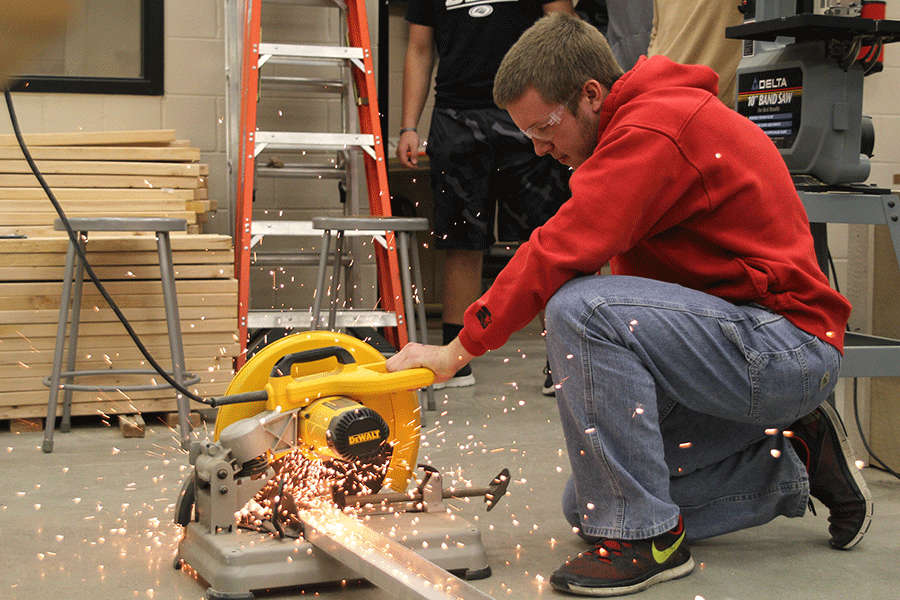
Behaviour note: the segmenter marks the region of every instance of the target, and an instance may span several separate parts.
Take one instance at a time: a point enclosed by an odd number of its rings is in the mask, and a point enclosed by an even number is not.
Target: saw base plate
[[[254,598],[253,592],[362,579],[359,574],[304,539],[280,539],[264,533],[245,531],[211,534],[193,521],[185,528],[175,561],[177,569],[184,563],[210,585],[205,596],[210,600],[250,600]],[[487,578],[491,572],[479,530],[464,519],[447,513],[423,513],[399,512],[365,517],[366,526],[407,547],[430,562],[467,580]]]

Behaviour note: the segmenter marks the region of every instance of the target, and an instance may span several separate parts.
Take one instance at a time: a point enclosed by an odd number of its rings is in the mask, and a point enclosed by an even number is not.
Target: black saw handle
[[[281,358],[274,366],[270,375],[272,377],[282,377],[290,374],[291,368],[294,364],[313,362],[333,357],[337,359],[338,363],[345,365],[355,363],[355,359],[351,353],[345,348],[338,346],[330,346],[326,347],[316,348],[286,355]]]

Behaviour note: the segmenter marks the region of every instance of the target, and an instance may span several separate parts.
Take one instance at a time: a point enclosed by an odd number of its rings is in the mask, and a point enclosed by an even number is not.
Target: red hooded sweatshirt
[[[596,273],[609,261],[614,274],[635,276],[673,283],[699,290],[737,304],[754,302],[766,306],[807,332],[843,350],[844,331],[851,309],[849,302],[830,287],[816,260],[808,219],[780,153],[760,128],[716,99],[718,77],[709,67],[678,64],[658,55],[641,61],[614,84],[601,108],[597,148],[570,178],[571,199],[521,246],[487,292],[467,309],[460,339],[467,352],[477,356],[503,345],[512,333],[529,324],[561,286],[574,277]]]

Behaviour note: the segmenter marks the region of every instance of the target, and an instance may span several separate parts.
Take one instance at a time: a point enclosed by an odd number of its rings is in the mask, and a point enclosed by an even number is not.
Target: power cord
[[[858,405],[858,378],[853,377],[853,392],[852,401],[857,430],[863,445],[869,456],[879,465],[875,468],[879,468],[890,474],[896,478],[900,479],[900,474],[892,469],[881,459],[876,455],[870,446],[864,433],[862,428]],[[827,256],[830,269],[833,275],[833,280],[835,289],[839,294],[840,292],[835,265],[829,249]],[[849,332],[850,328],[848,323],[847,330]]]
[[[192,400],[210,406],[217,406],[216,399],[206,399],[197,395],[178,382],[156,361],[142,342],[126,317],[105,288],[88,261],[83,249],[60,204],[35,163],[28,149],[21,132],[9,89],[4,89],[5,98],[16,139],[30,168],[48,197],[60,218],[86,272],[105,300],[118,318],[141,353],[155,371],[170,385],[177,391]]]

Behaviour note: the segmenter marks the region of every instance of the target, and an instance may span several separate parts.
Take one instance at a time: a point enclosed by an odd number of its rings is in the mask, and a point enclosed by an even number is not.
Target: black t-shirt
[[[494,77],[505,54],[526,29],[543,15],[543,4],[552,0],[410,0],[406,19],[411,23],[432,27],[439,61],[435,89],[435,106],[441,108],[473,108],[494,107],[492,92]]]

